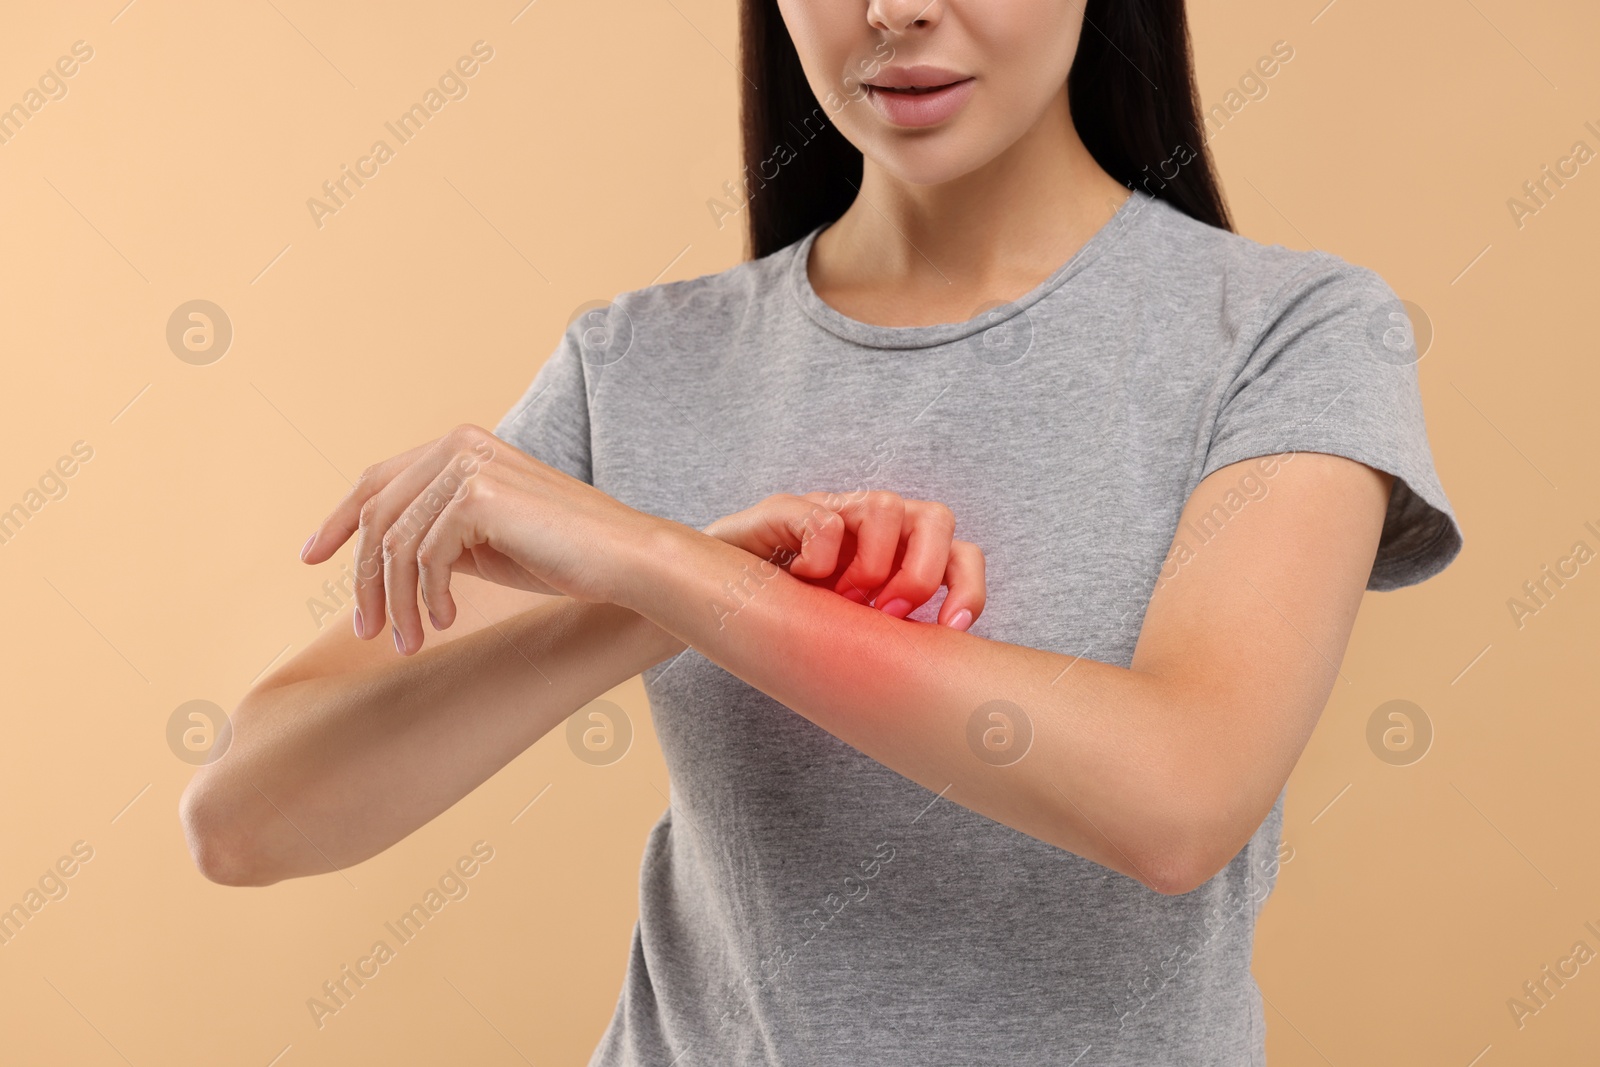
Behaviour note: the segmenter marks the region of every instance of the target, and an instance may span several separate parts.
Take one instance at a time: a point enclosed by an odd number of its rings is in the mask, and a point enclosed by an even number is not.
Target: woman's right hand
[[[955,517],[948,507],[936,502],[907,499],[887,490],[838,493],[774,494],[751,507],[716,521],[701,531],[785,568],[792,576],[902,618],[930,599],[942,585],[949,589],[939,611],[939,623],[965,631],[982,612],[986,598],[984,555],[978,545],[954,539]]]

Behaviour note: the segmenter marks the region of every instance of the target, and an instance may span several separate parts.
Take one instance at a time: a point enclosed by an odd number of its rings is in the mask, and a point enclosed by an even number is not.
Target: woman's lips
[[[889,122],[902,127],[920,127],[933,125],[945,121],[957,113],[971,95],[975,79],[971,77],[936,87],[910,90],[895,90],[872,85],[866,85],[870,102]]]

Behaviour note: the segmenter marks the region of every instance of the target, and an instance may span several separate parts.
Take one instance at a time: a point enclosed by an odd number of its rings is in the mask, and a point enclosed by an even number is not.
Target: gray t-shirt
[[[1329,254],[1264,245],[1201,223],[1139,192],[1070,260],[1028,295],[959,323],[914,327],[864,325],[830,308],[812,290],[804,266],[815,232],[774,254],[713,275],[636,290],[574,321],[521,400],[496,426],[496,435],[636,508],[698,528],[774,493],[881,488],[951,506],[959,536],[985,550],[989,598],[973,634],[1128,667],[1150,597],[1177,538],[1195,550],[1228,515],[1180,532],[1179,512],[1200,479],[1226,464],[1293,450],[1341,454],[1397,476],[1368,589],[1394,589],[1433,576],[1459,553],[1463,537],[1433,467],[1420,400],[1415,350],[1403,307],[1379,275]],[[591,1065],[1078,1065],[1264,1064],[1265,1017],[1250,967],[1255,918],[1291,848],[1280,842],[1283,795],[1243,850],[1214,878],[1190,893],[1164,897],[1130,878],[954,804],[867,757],[690,649],[643,674],[671,781],[671,803],[647,839],[626,983]],[[1278,464],[1240,467],[1231,510],[1269,492]],[[934,621],[943,591],[910,618]]]

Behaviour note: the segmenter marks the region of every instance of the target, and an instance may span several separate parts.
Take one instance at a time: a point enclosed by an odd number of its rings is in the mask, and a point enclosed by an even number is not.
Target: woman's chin
[[[994,158],[994,153],[979,150],[950,131],[931,132],[919,138],[904,139],[892,136],[878,140],[866,154],[882,170],[900,182],[917,186],[934,186],[960,178],[979,168]]]

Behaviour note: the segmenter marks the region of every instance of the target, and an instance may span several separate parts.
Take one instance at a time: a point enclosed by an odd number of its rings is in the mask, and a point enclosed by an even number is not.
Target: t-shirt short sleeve
[[[1386,591],[1417,583],[1441,571],[1459,554],[1464,541],[1455,513],[1440,484],[1426,433],[1418,377],[1418,352],[1407,311],[1387,283],[1375,271],[1320,253],[1311,265],[1286,281],[1272,304],[1239,373],[1225,391],[1201,477],[1236,461],[1285,452],[1318,452],[1344,456],[1395,476],[1377,551],[1366,589]]]
[[[593,484],[588,389],[578,330],[582,328],[581,316],[566,330],[552,355],[540,368],[519,401],[498,421],[493,434],[525,453],[580,480]]]

